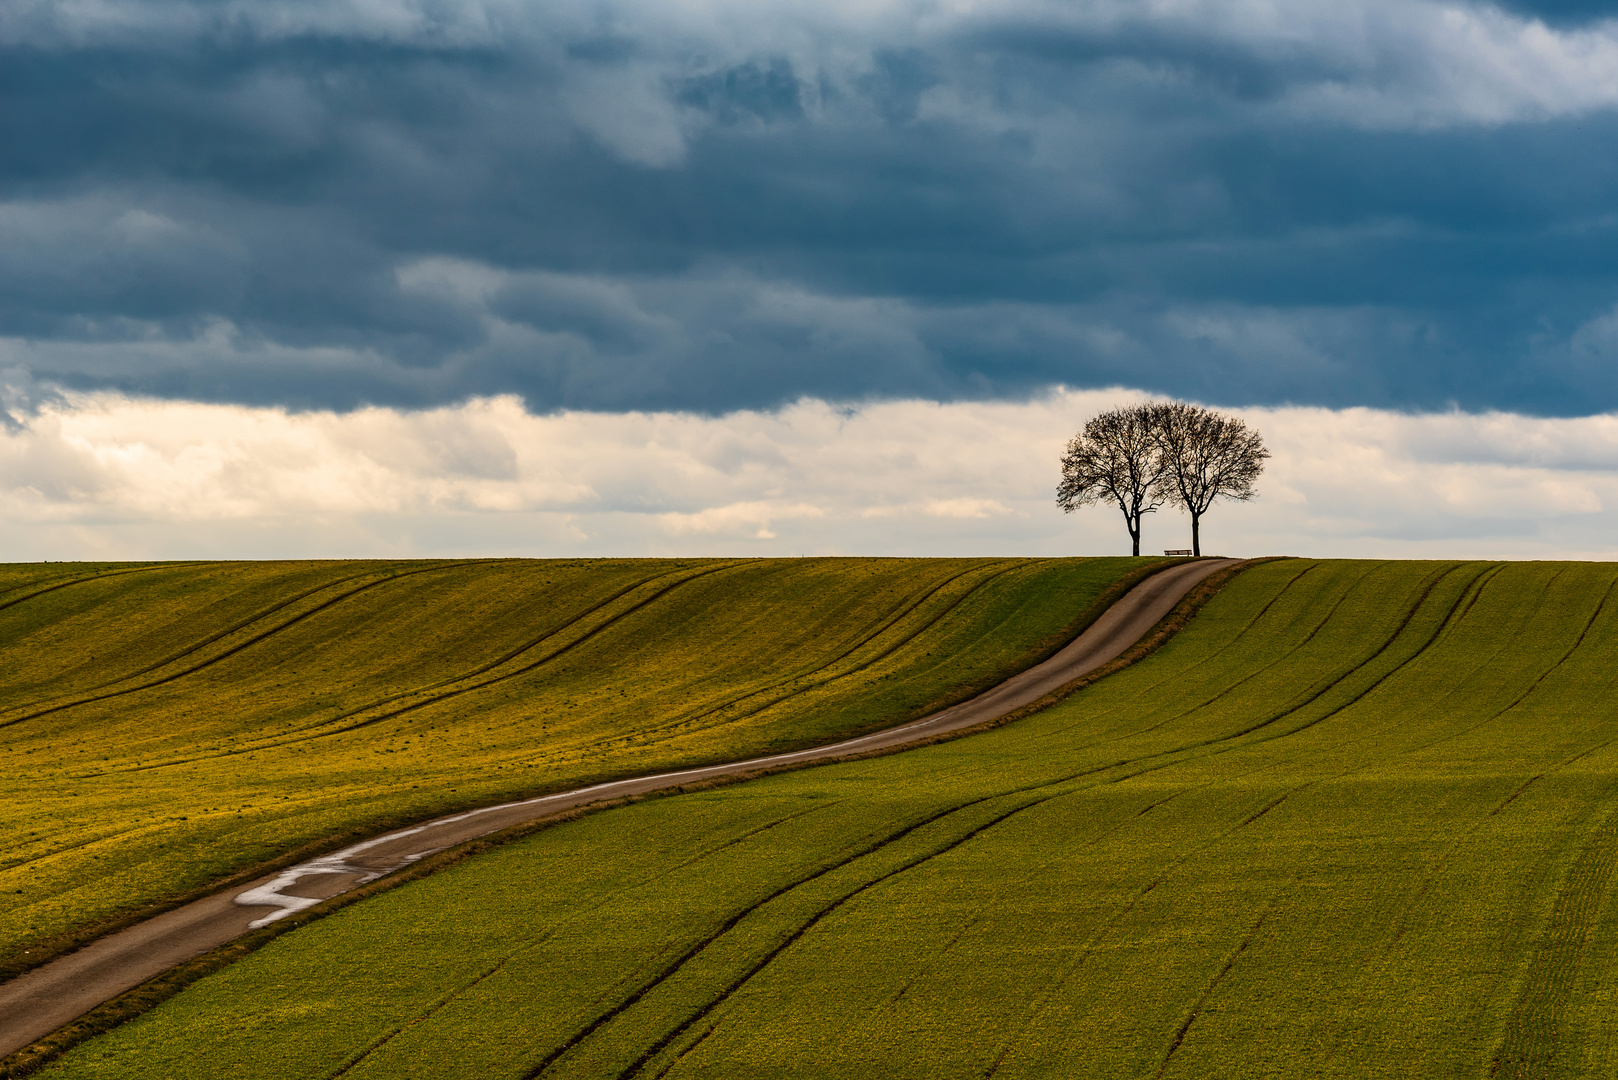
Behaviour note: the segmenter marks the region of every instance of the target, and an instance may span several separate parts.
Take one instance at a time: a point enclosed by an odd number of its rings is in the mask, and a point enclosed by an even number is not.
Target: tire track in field
[[[452,990],[424,1011],[379,1038],[324,1079],[332,1080],[347,1073],[404,1032],[428,1020],[436,1013],[472,991],[479,985],[502,970],[517,958],[557,936],[554,929],[531,940],[508,954],[482,974]],[[634,887],[639,888],[708,858],[727,848],[804,816],[826,809],[843,801],[839,800],[784,815],[748,831],[678,864],[636,882]]]
[[[204,561],[202,563],[170,563],[98,572],[75,577],[68,575],[69,580],[62,580],[58,577],[47,579],[56,583],[19,597],[0,602],[0,611],[45,594],[75,585],[131,574],[166,569],[189,565],[210,565]],[[34,582],[17,586],[7,592],[23,588],[29,588],[38,582]]]
[[[672,1043],[706,1018],[818,924],[857,896],[889,880],[951,851],[990,828],[1021,812],[1057,798],[1066,793],[1057,793],[1040,798],[1006,811],[940,847],[917,857],[850,890],[818,910],[715,996],[657,1040],[626,1068],[616,1074],[615,1080],[629,1080]],[[977,800],[934,816],[931,820],[937,820],[957,810],[1015,793],[1004,793]],[[541,1069],[524,1075],[523,1080],[535,1080],[545,1070]],[[922,821],[916,828],[931,821]]]
[[[77,580],[89,580],[99,575],[95,572],[86,573],[82,571],[60,571],[54,574],[46,574],[36,578],[27,578],[0,590],[0,610],[65,583],[70,579]],[[2,599],[7,595],[24,590],[36,588],[43,585],[48,587],[10,601]]]
[[[1558,894],[1545,933],[1536,946],[1507,1022],[1503,1040],[1491,1063],[1489,1075],[1516,1078],[1538,1077],[1549,1074],[1555,1061],[1561,1024],[1593,929],[1612,890],[1614,871],[1618,864],[1618,814],[1610,815],[1579,854]]]
[[[88,687],[83,693],[118,685],[174,663],[218,641],[309,597],[357,579],[375,575],[379,571],[368,571],[331,580],[279,603],[264,608],[228,627],[145,667]],[[7,707],[11,709],[29,709],[61,698],[41,699],[31,703]]]
[[[319,729],[394,702],[478,676],[536,647],[545,641],[574,627],[593,614],[652,581],[680,572],[684,566],[640,577],[537,637],[484,664],[418,687],[377,698],[340,714],[292,729],[291,734]],[[245,750],[272,748],[285,743],[278,741],[268,741],[255,744]]]
[[[40,596],[73,586],[131,574],[174,568],[178,566],[211,565],[207,563],[180,563],[145,566],[94,573],[79,576],[61,575],[45,580],[55,583],[18,597],[0,602],[0,610],[4,610]],[[34,707],[41,703],[43,699],[4,707],[0,712]],[[6,591],[12,592],[39,584],[39,582],[31,582]],[[98,689],[110,683],[102,683],[89,688]],[[121,678],[133,677],[126,675]]]
[[[1227,744],[1295,713],[1367,666],[1395,643],[1441,580],[1458,570],[1458,566],[1440,573],[1438,580],[1431,582],[1394,631],[1372,655],[1349,669],[1304,701],[1258,724],[1231,734],[1194,742],[1134,758],[1122,759],[1086,772],[1126,769],[1136,766],[1144,767],[1113,778],[1109,783],[1120,783],[1194,759],[1158,760],[1214,746],[1213,753],[1225,753],[1240,747]],[[1504,566],[1481,570],[1468,584],[1426,641],[1395,667],[1376,679],[1348,701],[1298,728],[1259,741],[1279,739],[1314,726],[1351,707],[1426,652],[1456,617],[1456,612],[1467,599],[1480,578],[1498,573]],[[1176,796],[1171,795],[1147,808],[1148,811]],[[1467,604],[1461,618],[1472,608]]]
[[[1289,716],[1294,715],[1368,667],[1399,640],[1431,594],[1443,580],[1461,569],[1456,567],[1441,574],[1430,583],[1393,632],[1375,652],[1328,682],[1302,700],[1259,722],[1236,732],[1196,742],[1172,751],[1165,751],[1153,757],[1228,743],[1269,727]],[[1293,735],[1315,726],[1353,706],[1426,652],[1448,627],[1480,578],[1497,575],[1503,566],[1481,570],[1469,583],[1426,640],[1413,653],[1387,672],[1377,677],[1349,700],[1300,726],[1256,741],[1267,741]],[[1216,752],[1224,752],[1235,747],[1226,747]]]
[[[325,1080],[334,1080],[348,1073],[386,1045],[413,1028],[429,1020],[441,1010],[500,972],[520,953],[513,953],[492,966],[470,982],[450,992],[416,1017],[394,1028],[377,1039],[334,1071],[328,1074]]]
[[[1001,796],[997,794],[977,800],[948,807],[891,833],[855,852],[779,887],[762,898],[737,910],[714,930],[691,946],[618,1003],[598,1015],[553,1049],[522,1075],[522,1080],[535,1080],[566,1054],[608,1023],[622,1015],[747,917],[772,901],[800,887],[886,847],[913,832],[960,810]]]
[[[1299,711],[1368,666],[1398,640],[1431,593],[1444,578],[1462,568],[1458,566],[1439,573],[1406,614],[1400,624],[1374,653],[1348,669],[1304,700],[1256,724],[1232,733],[1196,741],[1138,757],[1120,759],[1103,768],[1124,769],[1155,761],[1159,762],[1115,778],[1111,783],[1119,783],[1178,764],[1185,760],[1175,756],[1213,747],[1212,753],[1218,754],[1295,734],[1314,726],[1349,708],[1423,654],[1445,630],[1479,578],[1490,573],[1498,573],[1504,566],[1485,568],[1469,583],[1426,642],[1397,666],[1374,680],[1350,700],[1301,726],[1251,743],[1235,744],[1236,740],[1267,727]],[[1164,758],[1176,758],[1169,761],[1160,761]],[[1126,734],[1119,739],[1133,737]]]
[[[69,852],[80,852],[101,844],[111,842],[152,828],[149,823],[141,823],[90,837],[74,836],[69,846],[58,848],[25,858],[18,858],[0,863],[0,872],[5,872],[47,860]]]
[[[851,645],[841,653],[807,670],[736,696],[729,700],[656,728],[652,732],[662,731],[699,721],[749,699],[814,676],[841,662],[891,629],[926,601],[961,578],[993,565],[987,561],[961,571],[925,589],[913,601],[901,600],[886,621]],[[740,719],[753,715],[796,695],[857,671],[891,653],[891,649],[858,668],[800,690],[793,690],[735,718]],[[945,611],[951,610],[988,581],[1016,568],[1012,567],[996,573],[967,592]],[[935,619],[901,641],[897,647],[901,647],[927,628]]]
[[[299,594],[285,601],[260,610],[225,629],[184,648],[153,664],[86,688],[90,691],[101,689],[134,679],[175,662],[280,610],[312,595],[358,578],[373,575],[376,570],[333,580]],[[7,711],[33,708],[60,700],[60,696],[7,707]]]
[[[1477,730],[1515,708],[1524,701],[1557,670],[1561,668],[1583,644],[1589,632],[1604,610],[1618,585],[1618,578],[1614,578],[1572,646],[1526,690],[1509,704],[1482,722],[1447,738],[1453,738]],[[1535,782],[1610,744],[1614,741],[1609,739],[1564,761],[1541,773],[1533,775],[1491,811],[1490,816],[1496,816],[1519,797]]]
[[[837,799],[824,801],[807,809],[788,814],[735,836],[705,851],[699,853],[659,873],[637,883],[637,887],[677,872],[711,857],[719,852],[802,817],[841,805],[847,800]]]
[[[1086,788],[1054,792],[1017,805],[976,826],[956,838],[854,888],[818,910],[726,988],[657,1041],[633,1063],[614,1080],[629,1080],[656,1056],[711,1013],[822,920],[859,895],[947,853],[1014,816],[1060,798],[1082,793]],[[798,887],[884,849],[911,832],[956,813],[984,803],[1063,785],[1117,767],[1106,764],[1040,783],[984,796],[940,811],[897,832],[835,864],[783,887],[732,916],[720,929],[689,950],[651,982],[552,1053],[538,1065],[523,1075],[522,1080],[534,1080],[587,1036],[628,1009],[752,913]],[[1200,851],[1262,816],[1263,810],[1215,837]],[[1168,877],[1167,873],[1140,893],[1142,898]],[[1176,867],[1193,856],[1193,852],[1176,861]],[[1090,841],[1097,844],[1107,833]],[[1125,821],[1109,832],[1125,827]]]
[[[853,888],[816,911],[725,988],[656,1041],[625,1069],[619,1072],[613,1080],[629,1080],[642,1070],[651,1060],[702,1021],[823,920],[861,894],[944,855],[1015,816],[1058,799],[1082,793],[1086,788],[1051,793],[1012,807],[934,849],[924,853]],[[1050,781],[976,799],[935,814],[866,851],[842,861],[842,866],[874,853],[905,834],[964,809],[990,801],[1066,784],[1100,770],[1092,769]],[[787,886],[732,918],[725,930],[779,896],[838,867],[832,867],[791,886]],[[1287,796],[1219,834],[1197,850],[1204,850],[1259,818]],[[547,1061],[524,1075],[522,1080],[535,1080],[562,1054],[555,1051]],[[1144,889],[1125,911],[1129,910],[1168,877],[1172,869]],[[681,965],[723,935],[721,931],[682,958]],[[1196,852],[1188,853],[1174,864],[1175,868],[1191,858]],[[636,997],[637,1001],[654,987],[650,985]],[[1109,928],[1124,916],[1120,912]],[[1099,843],[1105,833],[1089,842]],[[1126,821],[1108,832],[1124,828]]]
[[[1489,816],[1496,816],[1505,810],[1533,784],[1548,775],[1553,774],[1583,758],[1595,753],[1609,746],[1618,739],[1607,739],[1555,765],[1541,773],[1532,776],[1516,789],[1490,812]]]
[[[0,602],[0,610],[4,610],[43,595],[76,585],[89,583],[130,574],[166,569],[172,569],[178,566],[211,565],[207,563],[178,563],[146,566],[99,572],[75,576],[71,574],[58,575],[43,580],[55,583],[20,596]],[[37,700],[3,707],[0,712],[31,708],[50,698]],[[38,585],[40,581],[34,581],[6,590],[2,595]],[[88,688],[97,689],[109,683],[101,683]]]
[[[1164,1076],[1175,1054],[1180,1048],[1208,1001],[1249,948],[1267,919],[1281,899],[1278,891],[1228,959],[1222,968],[1201,994],[1172,1041],[1154,1076],[1158,1080]]]
[[[1232,735],[1212,742],[1241,737],[1270,726],[1288,716],[1294,715],[1372,664],[1398,641],[1441,582],[1462,569],[1459,565],[1435,576],[1407,612],[1393,632],[1374,653],[1336,678],[1331,680],[1296,704],[1260,722]],[[1461,595],[1445,614],[1429,637],[1408,657],[1382,676],[1378,677],[1348,701],[1300,727],[1283,734],[1290,735],[1311,727],[1352,706],[1426,652],[1450,624],[1475,587],[1481,593],[1480,578],[1483,586],[1503,569],[1503,565],[1480,570],[1464,588]]]
[[[97,695],[86,696],[44,708],[0,722],[0,729],[72,708],[108,700],[161,686],[210,667],[242,651],[290,628],[339,603],[372,588],[408,577],[426,573],[457,569],[474,564],[465,562],[399,572],[357,587],[325,601],[211,657],[182,670],[138,685]],[[85,776],[104,775],[97,773]]]
[[[1010,1037],[1002,1045],[1002,1051],[980,1080],[992,1080],[1023,1039],[1023,1034],[1102,945],[1122,921],[1130,915],[1148,896],[1165,883],[1185,864],[1259,819],[1299,792],[1314,785],[1317,781],[1310,781],[1292,788],[1262,808],[1171,860],[1155,878],[1134,894],[1090,940],[1084,949],[1038,997],[1028,1013],[1018,1034]],[[1239,780],[1249,773],[1237,777],[1214,780],[1192,786],[1151,804],[1133,816],[1137,818],[1188,791],[1200,791],[1223,782]],[[1095,846],[1132,823],[1131,819],[1094,837],[1081,847]],[[1189,1022],[1180,1034],[1189,1029]]]
[[[979,913],[968,918],[963,922],[949,941],[935,951],[929,964],[914,973],[897,992],[884,1003],[879,1012],[884,1012],[890,1009],[907,995],[910,990],[922,977],[935,971],[937,962],[948,955],[967,933],[982,923],[985,917],[979,908]],[[658,1074],[660,1077],[669,1070],[667,1068]]]
[[[1611,583],[1571,647],[1556,661],[1536,678],[1529,688],[1510,703],[1492,714],[1485,720],[1402,752],[1406,754],[1424,751],[1448,741],[1470,734],[1520,705],[1541,684],[1567,661],[1582,644],[1610,598],[1618,587],[1618,577]],[[1534,783],[1611,744],[1618,739],[1607,739],[1555,764],[1541,773],[1533,775],[1491,810],[1487,816],[1496,816],[1519,797]],[[1483,591],[1480,587],[1459,618],[1463,620]],[[1481,820],[1467,832],[1475,831]]]
[[[728,701],[644,732],[649,735],[680,728],[680,735],[693,734],[754,716],[796,696],[815,690],[865,670],[913,642],[934,625],[991,582],[1010,573],[1051,560],[1041,559],[1033,563],[1015,564],[996,571],[978,582],[921,625],[892,645],[857,666],[805,686],[798,686],[756,707],[728,717],[718,724],[690,727],[702,719],[719,713],[749,699],[810,678],[831,668],[872,643],[941,591],[962,578],[990,567],[993,563],[986,563],[966,569],[925,590],[913,603],[901,604],[902,610],[840,654],[809,670],[735,697]]]
[[[747,917],[777,899],[805,885],[868,856],[878,853],[916,831],[956,813],[984,803],[1068,782],[1086,774],[1080,773],[1017,789],[998,792],[945,807],[886,834],[856,851],[782,885],[761,898],[738,909],[715,929],[688,948],[620,1002],[597,1016],[556,1047],[522,1075],[522,1080],[535,1080],[563,1056],[608,1023],[620,1016],[678,972]],[[984,825],[921,860],[958,845],[988,826]],[[992,821],[991,825],[1025,807],[1024,805]],[[855,891],[862,891],[883,878],[878,878]],[[805,925],[794,937],[801,936]],[[778,955],[780,948],[770,955]]]
[[[1518,706],[1540,687],[1548,678],[1564,665],[1583,644],[1590,631],[1605,609],[1614,592],[1618,587],[1618,578],[1614,578],[1574,642],[1559,659],[1541,674],[1534,682],[1509,704],[1483,722],[1488,723]]]
[[[334,729],[329,726],[374,710],[379,706],[374,703],[321,722],[318,726],[330,730],[315,730],[303,735],[234,748],[211,754],[131,767],[119,772],[138,772],[215,760],[338,736],[370,726],[404,714],[519,677],[570,652],[683,585],[715,573],[747,565],[741,561],[699,570],[668,585],[597,624],[575,639],[550,653],[513,670],[471,685],[434,693],[419,690],[407,691],[383,700],[383,704],[427,693],[422,699]],[[578,624],[586,616],[582,615],[538,640],[542,642]],[[619,593],[619,597],[678,570],[655,575]],[[591,614],[610,603],[610,599],[591,609]],[[474,675],[451,679],[450,683],[478,677]],[[447,684],[443,681],[431,685],[441,687]],[[491,667],[485,666],[481,673],[486,673]]]
[[[681,566],[640,577],[567,619],[562,623],[482,664],[413,689],[382,697],[333,718],[305,726],[304,730],[322,727],[411,696],[432,691],[477,677],[503,665],[574,627],[590,616],[654,581],[680,573],[690,568]]]
[[[1436,571],[1434,579],[1428,583],[1427,587],[1412,604],[1399,625],[1395,627],[1379,649],[1375,652],[1345,669],[1334,679],[1327,683],[1316,693],[1298,704],[1288,706],[1280,712],[1257,724],[1233,733],[1183,745],[1138,758],[1120,760],[1116,765],[1123,766],[1132,765],[1169,755],[1179,754],[1191,750],[1215,745],[1242,737],[1297,712],[1328,692],[1334,687],[1365,668],[1395,642],[1430,594],[1445,577],[1461,568],[1459,564],[1447,570]],[[1122,734],[1105,741],[1121,741],[1138,737],[1162,726],[1170,721],[1166,720],[1143,729],[1139,729]],[[1325,619],[1311,631],[1309,637],[1313,638],[1327,624]],[[1240,634],[1245,634],[1258,621],[1256,616]],[[1194,709],[1169,719],[1178,719],[1195,711]],[[1346,597],[1346,593],[1332,609],[1333,613]],[[1135,773],[1119,779],[1129,779],[1141,774]],[[1206,704],[1218,699],[1217,695]],[[1289,656],[1297,650],[1289,650]],[[1159,768],[1167,766],[1155,766]]]
[[[823,917],[859,893],[889,878],[905,871],[949,850],[982,831],[1026,809],[1030,809],[1047,801],[1064,796],[1073,792],[1059,792],[1016,808],[996,818],[956,841],[938,850],[911,863],[862,886],[837,901],[830,907],[817,914],[806,924],[793,934],[791,938],[770,954],[752,971],[745,975],[742,980],[727,990],[721,995],[721,999],[717,999],[704,1009],[700,1016],[689,1022],[694,1023],[717,1006],[722,998],[727,996],[764,967],[775,957]],[[1421,655],[1438,637],[1449,624],[1456,612],[1472,591],[1472,587],[1477,584],[1477,580],[1489,571],[1486,567],[1468,584],[1434,632],[1413,654],[1387,674],[1378,679],[1353,699],[1337,709],[1305,726],[1311,726],[1348,707],[1358,701],[1388,678]],[[1342,676],[1331,685],[1336,685],[1355,671],[1359,670],[1379,656],[1398,639],[1430,594],[1444,578],[1457,571],[1461,567],[1454,567],[1447,571],[1442,572],[1432,581],[1388,639],[1373,655]],[[1211,744],[1204,742],[1151,755],[1146,758],[1122,761],[1094,767],[1075,774],[1029,788],[1020,791],[1036,790],[1054,785],[1067,783],[1085,776],[1138,764],[1156,757],[1183,752],[1188,749],[1195,749]],[[1256,821],[1270,811],[1274,809],[1296,792],[1312,785],[1312,781],[1287,792],[1238,824],[1231,829],[1227,830],[1211,840],[1204,848],[1218,842],[1236,830]],[[632,1075],[653,1056],[679,1035],[678,1031],[668,1035],[662,1043],[651,1051],[640,1061],[629,1070],[620,1074],[618,1080],[623,1080]],[[1134,778],[1152,771],[1182,763],[1177,761],[1149,767],[1121,777],[1114,778],[1111,782],[1115,783]],[[1117,918],[1121,919],[1146,895],[1167,879],[1167,873],[1146,888]],[[989,796],[955,808],[964,809],[969,806],[995,798],[999,798],[1020,792],[1014,791],[995,796]],[[525,1080],[532,1080],[548,1067],[548,1063],[538,1070],[525,1076]],[[1293,711],[1304,706],[1324,693],[1329,686],[1298,706]],[[1257,728],[1251,728],[1246,731],[1233,736],[1226,737],[1226,739],[1238,738],[1242,734],[1249,733]],[[1176,867],[1192,856],[1189,852],[1184,858],[1175,863]],[[951,810],[937,816],[941,817],[955,811]],[[769,899],[774,899],[778,892],[763,902],[767,903]],[[1467,608],[1468,612],[1472,605],[1468,604]],[[1116,919],[1109,927],[1116,924]],[[938,820],[936,817],[929,820]]]
[[[701,1045],[717,1030],[719,1025],[717,1021],[700,1036],[677,1054],[673,1061],[658,1072],[654,1080],[660,1080]]]
[[[345,734],[454,697],[486,688],[528,673],[565,655],[676,590],[692,582],[725,571],[747,566],[746,562],[731,562],[697,571],[664,586],[590,628],[578,637],[550,653],[517,668],[470,686],[448,689],[429,697],[334,730],[315,732],[302,738],[286,740],[276,746]],[[516,653],[526,652],[566,629],[577,626],[585,616],[580,616]],[[433,685],[441,687],[485,674],[498,664],[485,667],[474,674]],[[661,577],[669,576],[679,570],[654,576],[634,587],[619,593],[618,598]],[[346,719],[365,713],[368,709],[360,709],[336,719]],[[593,607],[590,613],[601,610],[611,600]],[[398,700],[411,694],[403,694],[388,700]]]
[[[1043,1001],[1047,1002],[1053,998],[1058,991],[1095,952],[1110,933],[1146,896],[1167,880],[1172,873],[1196,854],[1220,842],[1237,830],[1258,820],[1302,790],[1313,785],[1318,781],[1311,781],[1287,791],[1281,796],[1246,818],[1238,825],[1219,834],[1211,839],[1205,844],[1175,860],[1165,872],[1149,884],[1128,904],[1117,913],[1097,935],[1083,953],[1062,977],[1044,996]],[[1487,569],[1477,575],[1468,585],[1429,639],[1414,654],[1374,683],[1351,701],[1313,722],[1309,726],[1322,721],[1350,706],[1416,658],[1435,642],[1447,626],[1451,625],[1452,621],[1458,623],[1456,613],[1465,601],[1465,608],[1461,610],[1459,618],[1463,619],[1471,610],[1477,599],[1481,595],[1482,587],[1474,588],[1487,571]],[[1394,642],[1442,578],[1461,568],[1457,566],[1441,574],[1439,579],[1432,582],[1382,648],[1360,665],[1343,676],[1345,678],[1355,670],[1362,668]],[[983,1080],[989,1080],[993,1077],[1015,1049],[1021,1036],[1009,1040],[995,1062],[983,1076]],[[1119,783],[1136,778],[1147,773],[1173,767],[1184,761],[1175,761],[1147,767],[1115,778],[1110,783]],[[1121,762],[1115,767],[1136,764],[1163,755],[1180,753],[1188,749],[1211,744],[1203,743],[1167,751],[1130,762]],[[1177,791],[1149,805],[1134,816],[1138,818],[1184,793]],[[1024,1023],[1024,1029],[1046,1006],[1040,1003],[1030,1015],[1029,1021]],[[1339,774],[1336,778],[1363,769],[1363,765]],[[1211,781],[1197,786],[1198,790],[1211,786],[1219,781]],[[1162,1076],[1162,1068],[1166,1068],[1168,1057],[1159,1070],[1158,1076]],[[1189,1020],[1186,1027],[1182,1030],[1180,1038],[1183,1039],[1184,1031],[1189,1029]],[[1487,580],[1482,583],[1485,587],[1493,577],[1492,573]],[[1594,752],[1594,747],[1579,756]],[[1495,574],[1504,568],[1496,567]],[[1470,602],[1466,602],[1470,595]]]
[[[1330,621],[1348,597],[1354,586],[1362,583],[1371,571],[1368,570],[1344,592],[1303,640],[1287,649],[1285,653],[1226,687],[1202,702],[1145,728],[1130,732],[1117,738],[1134,738],[1151,732],[1209,706],[1235,692],[1238,688],[1288,660],[1309,643]],[[1309,571],[1324,564],[1317,562],[1295,576],[1236,634],[1213,654],[1196,666],[1210,663],[1236,645],[1270,609],[1292,585]]]
[[[218,641],[242,630],[270,616],[312,596],[358,579],[376,575],[379,571],[371,570],[330,580],[282,601],[261,609],[229,626],[180,650],[148,666],[87,689],[93,690],[116,685],[147,674],[177,662]]]
[[[1529,688],[1516,699],[1484,720],[1422,745],[1418,750],[1426,750],[1445,742],[1471,734],[1521,705],[1542,683],[1564,665],[1583,644],[1592,628],[1618,588],[1618,578],[1614,578],[1572,646],[1554,663],[1541,674]],[[1612,740],[1607,740],[1540,774],[1533,775],[1492,811],[1490,816],[1496,815],[1517,798],[1531,785],[1543,777],[1562,768],[1576,760],[1609,744]]]

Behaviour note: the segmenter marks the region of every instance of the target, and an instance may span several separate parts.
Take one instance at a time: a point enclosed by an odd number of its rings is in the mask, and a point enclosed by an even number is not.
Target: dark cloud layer
[[[1406,3],[988,5],[959,13],[758,3],[680,14],[676,5],[212,4],[117,0],[85,12],[43,4],[0,19],[0,364],[13,381],[303,407],[434,403],[514,391],[535,407],[725,409],[818,398],[1018,396],[1051,385],[1126,385],[1214,401],[1587,413],[1618,408],[1618,31],[1576,0],[1524,0],[1507,8]]]

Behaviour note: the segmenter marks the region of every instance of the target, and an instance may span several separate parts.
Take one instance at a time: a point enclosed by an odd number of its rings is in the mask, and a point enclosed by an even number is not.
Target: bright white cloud
[[[1116,554],[1128,540],[1114,512],[1097,507],[1066,517],[1052,503],[1061,445],[1086,416],[1141,394],[1062,391],[1025,403],[888,402],[851,409],[808,400],[778,411],[706,417],[674,413],[528,413],[511,397],[417,412],[375,408],[344,414],[135,399],[112,394],[67,395],[0,435],[0,541],[10,559],[516,554]],[[1618,415],[1568,419],[1285,408],[1240,410],[1263,433],[1274,454],[1255,503],[1216,507],[1203,526],[1210,551],[1348,556],[1618,557]],[[1150,549],[1185,544],[1187,520],[1166,507],[1145,525]]]

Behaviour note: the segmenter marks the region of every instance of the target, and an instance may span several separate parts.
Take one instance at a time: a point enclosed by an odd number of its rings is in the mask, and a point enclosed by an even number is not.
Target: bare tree
[[[1153,512],[1171,493],[1165,486],[1165,463],[1154,429],[1154,412],[1163,405],[1137,405],[1103,413],[1087,421],[1082,430],[1069,441],[1062,463],[1062,479],[1057,490],[1057,504],[1070,513],[1080,506],[1109,501],[1118,505],[1132,539],[1132,554],[1140,555],[1141,519],[1145,513]]]
[[[1166,497],[1177,499],[1191,516],[1193,555],[1200,556],[1200,518],[1218,497],[1243,502],[1255,496],[1254,485],[1269,455],[1258,432],[1247,427],[1244,421],[1198,406],[1180,403],[1152,404],[1151,428],[1162,465],[1161,486]]]

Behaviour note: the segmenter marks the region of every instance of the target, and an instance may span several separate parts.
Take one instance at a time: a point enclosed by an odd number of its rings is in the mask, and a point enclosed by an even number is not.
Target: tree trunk
[[[1139,520],[1137,519],[1130,523],[1129,528],[1132,541],[1132,555],[1138,557],[1140,554],[1140,534],[1141,530]]]
[[[1199,531],[1200,515],[1192,513],[1191,518],[1193,546],[1193,557],[1201,557]]]

